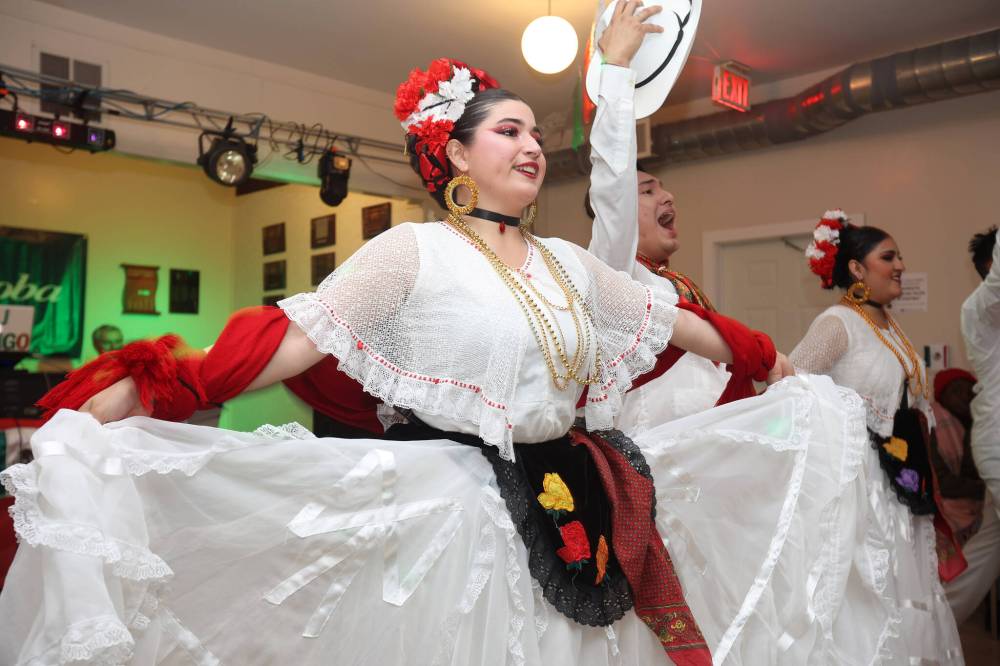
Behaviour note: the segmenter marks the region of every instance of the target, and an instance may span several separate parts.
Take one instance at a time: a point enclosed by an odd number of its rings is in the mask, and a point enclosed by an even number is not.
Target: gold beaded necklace
[[[565,270],[551,252],[529,232],[520,229],[522,235],[532,248],[536,249],[566,300],[566,306],[552,303],[525,276],[524,284],[518,279],[516,271],[505,264],[460,215],[448,214],[448,222],[472,243],[484,256],[510,291],[527,319],[531,331],[557,389],[565,390],[573,380],[582,385],[592,385],[600,382],[600,373],[593,377],[583,371],[593,346],[595,357],[595,368],[602,366],[600,348],[595,339],[593,317],[590,307],[576,289]],[[571,359],[567,354],[565,338],[553,310],[569,311],[573,322],[578,343]],[[562,370],[556,366],[557,357]]]
[[[902,330],[892,317],[886,311],[885,315],[890,329],[899,343],[910,362],[908,366],[896,345],[892,344],[882,332],[881,328],[861,305],[851,300],[848,296],[844,295],[840,302],[854,311],[869,325],[879,339],[895,356],[903,369],[908,388],[915,397],[921,395],[929,399],[928,389],[921,368],[921,362],[916,351]]]

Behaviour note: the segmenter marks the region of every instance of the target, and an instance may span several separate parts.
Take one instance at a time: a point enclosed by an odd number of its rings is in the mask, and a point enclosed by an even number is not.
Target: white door
[[[721,312],[771,336],[778,350],[788,354],[804,335],[810,324],[817,315],[837,299],[833,292],[821,288],[819,278],[809,270],[803,251],[811,239],[810,233],[785,237],[739,242],[721,245],[718,252],[720,286],[717,306]]]

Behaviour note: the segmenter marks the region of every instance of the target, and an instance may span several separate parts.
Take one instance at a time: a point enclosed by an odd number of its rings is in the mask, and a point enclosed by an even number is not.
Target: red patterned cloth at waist
[[[676,574],[669,554],[656,528],[652,511],[655,501],[655,487],[651,479],[640,474],[614,446],[596,434],[574,429],[569,433],[573,443],[587,447],[597,468],[602,484],[612,506],[612,548],[632,589],[636,613],[657,636],[672,661],[679,666],[708,666],[713,662],[705,640],[685,599],[680,581]]]

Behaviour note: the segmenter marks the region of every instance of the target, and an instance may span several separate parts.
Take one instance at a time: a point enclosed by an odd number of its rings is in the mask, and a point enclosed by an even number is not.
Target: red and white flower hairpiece
[[[472,68],[462,62],[446,58],[440,58],[431,62],[426,72],[414,68],[407,80],[398,86],[394,108],[395,114],[408,135],[413,135],[416,139],[413,150],[419,161],[420,173],[429,192],[435,192],[444,187],[450,175],[445,147],[456,122],[462,116],[466,105],[477,92],[492,88],[498,88],[500,84],[483,70]]]
[[[828,289],[833,287],[833,272],[836,258],[839,248],[841,231],[848,225],[849,219],[840,208],[826,211],[815,228],[813,234],[813,239],[806,248],[805,252],[811,271],[821,278],[823,287]]]

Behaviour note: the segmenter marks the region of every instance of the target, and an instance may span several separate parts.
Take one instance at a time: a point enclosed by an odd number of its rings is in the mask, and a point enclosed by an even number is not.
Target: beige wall
[[[233,192],[210,182],[200,170],[123,157],[117,154],[59,153],[51,146],[0,138],[0,225],[84,234],[88,240],[84,359],[95,356],[88,336],[95,327],[107,323],[120,326],[127,341],[175,331],[197,347],[211,344],[233,307]],[[123,263],[161,266],[156,302],[160,315],[122,314]],[[169,268],[200,270],[200,313],[196,314],[169,314]]]
[[[317,187],[291,185],[237,197],[233,190],[211,182],[198,168],[126,157],[118,154],[59,153],[50,146],[0,138],[0,225],[84,234],[88,237],[87,277],[84,328],[86,334],[102,323],[118,324],[128,341],[175,332],[196,347],[210,346],[235,308],[262,303],[262,226],[285,221],[287,252],[267,257],[288,260],[288,295],[310,289],[310,254],[335,250],[339,264],[361,246],[361,207],[391,201],[393,224],[424,218],[422,208],[403,199],[391,199],[353,192],[335,210],[320,202]],[[264,423],[283,423],[296,420],[311,428],[311,411],[278,386],[227,402],[220,424],[227,427],[249,431]],[[157,303],[158,315],[122,314],[123,263],[160,265]],[[169,268],[200,270],[200,312],[196,314],[169,314]],[[337,213],[337,244],[331,248],[310,250],[309,219],[332,213]],[[85,343],[84,361],[95,355]]]
[[[237,232],[235,236],[235,304],[237,308],[260,304],[264,293],[262,286],[262,266],[265,261],[286,260],[287,276],[286,296],[311,289],[311,255],[335,252],[338,267],[363,244],[361,208],[389,201],[391,205],[393,226],[406,221],[422,221],[423,213],[419,205],[402,198],[389,198],[353,192],[336,208],[330,208],[319,199],[318,188],[301,185],[287,185],[235,198],[233,213]],[[310,248],[310,219],[330,214],[336,214],[336,245],[314,250]],[[262,245],[262,228],[281,222],[285,222],[286,252],[264,256]]]
[[[953,365],[967,366],[958,323],[960,304],[978,282],[965,247],[972,234],[1000,221],[1000,208],[996,205],[1000,171],[1000,91],[867,116],[819,137],[797,143],[669,167],[657,173],[678,199],[678,227],[683,246],[672,265],[698,280],[702,279],[702,235],[708,231],[818,218],[826,208],[837,207],[865,214],[867,224],[884,228],[896,237],[909,270],[929,273],[929,310],[925,313],[904,313],[898,319],[917,345],[940,342],[951,345]],[[591,227],[581,207],[586,185],[585,179],[545,186],[539,234],[561,236],[586,246]]]

